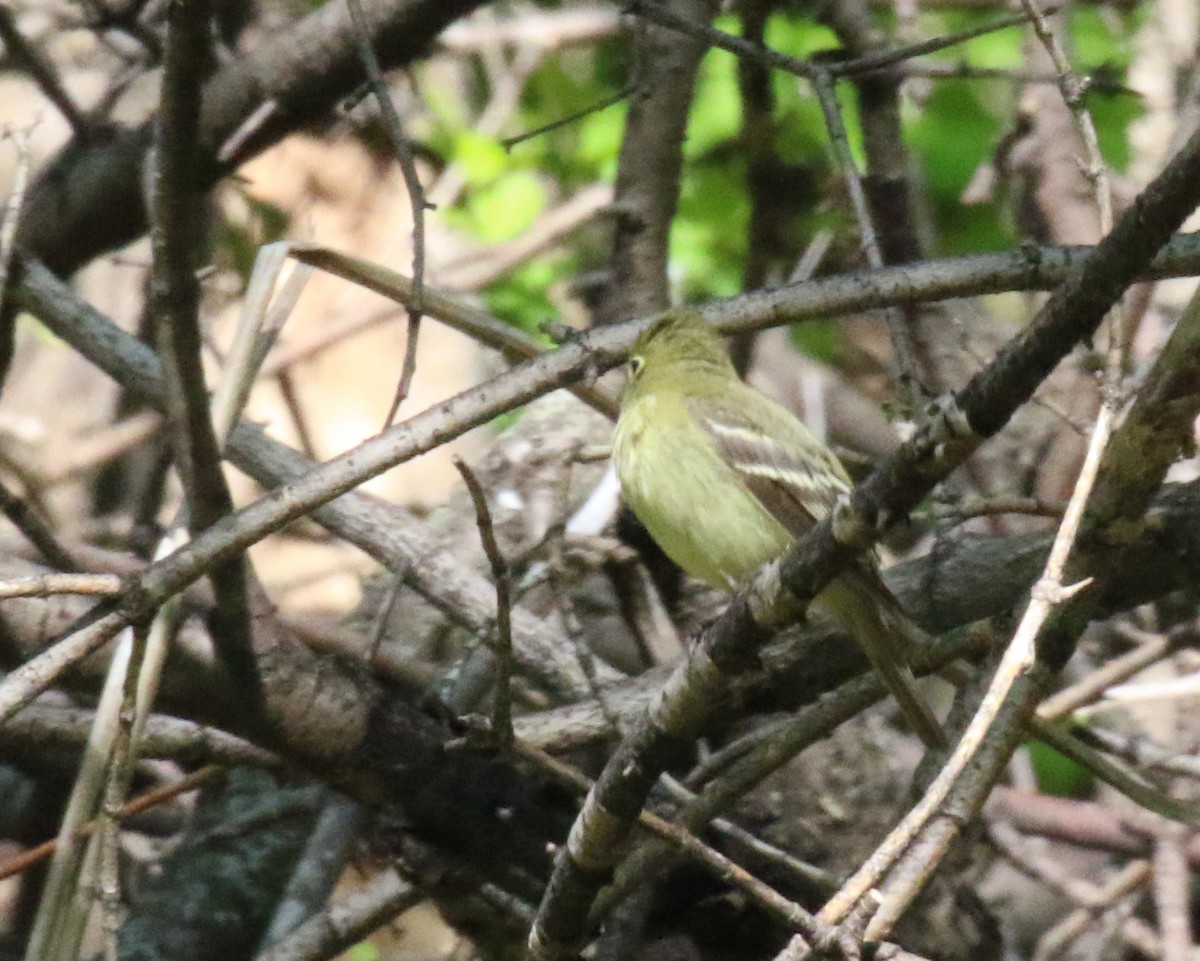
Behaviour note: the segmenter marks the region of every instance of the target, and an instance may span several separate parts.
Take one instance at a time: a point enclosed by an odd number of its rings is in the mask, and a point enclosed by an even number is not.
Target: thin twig
[[[950,48],[992,33],[1027,23],[1031,18],[1028,12],[1014,12],[1001,15],[972,27],[915,43],[848,60],[830,62],[827,66],[829,74],[834,77],[851,77],[874,72],[900,64],[904,61]],[[1052,5],[1046,9],[1045,14],[1050,15],[1059,11],[1060,6]]]
[[[1110,687],[1105,693],[1105,700],[1112,704],[1143,702],[1149,701],[1160,702],[1167,700],[1195,697],[1200,690],[1200,673],[1190,672],[1179,676],[1171,677],[1161,680],[1132,681]]]
[[[115,718],[121,706],[124,672],[128,665],[131,643],[124,637],[114,651],[97,707],[96,717],[108,719],[108,723],[93,723],[89,731],[87,743],[59,824],[58,841],[51,859],[26,947],[26,956],[31,960],[63,961],[77,956],[83,931],[83,920],[90,912],[74,901],[73,894],[77,889],[79,876],[88,866],[85,851],[94,855],[97,848],[83,845],[82,827],[96,815],[96,804],[105,783],[105,775],[118,735]]]
[[[211,0],[180,0],[167,6],[168,27],[160,108],[155,127],[155,160],[151,188],[152,264],[150,310],[154,318],[155,340],[167,383],[167,411],[174,462],[184,489],[188,527],[194,534],[233,512],[233,501],[221,464],[221,455],[202,364],[202,339],[200,319],[199,248],[204,236],[199,130],[203,81],[211,65]],[[248,710],[258,703],[257,665],[253,656],[244,559],[236,556],[213,566],[209,574],[220,599],[214,610],[214,641],[235,682],[243,686]]]
[[[971,519],[1007,514],[1018,514],[1037,517],[1061,518],[1066,508],[1066,503],[1054,501],[1045,501],[1039,498],[1029,497],[995,497],[991,498],[976,498],[949,505],[944,508],[938,505],[933,508],[934,515],[960,522],[964,522]]]
[[[408,192],[413,220],[412,244],[413,302],[408,311],[408,332],[400,380],[383,426],[390,426],[410,389],[415,370],[420,325],[423,314],[423,299],[426,263],[425,211],[426,201],[416,166],[415,156],[382,75],[382,70],[371,39],[372,35],[360,0],[346,0],[360,57],[368,83],[381,111]]]
[[[586,682],[590,698],[596,704],[607,726],[608,733],[619,737],[622,729],[617,714],[610,708],[608,699],[597,676],[597,658],[588,645],[585,635],[585,627],[576,613],[574,601],[564,581],[561,537],[559,538],[545,567],[545,576],[561,619],[563,630]]]
[[[269,377],[312,358],[326,349],[369,329],[392,320],[396,314],[395,308],[387,306],[377,310],[342,318],[328,323],[311,335],[297,341],[285,340],[273,349],[264,362],[261,372],[262,376]]]
[[[586,681],[591,699],[597,705],[610,733],[619,736],[622,729],[617,714],[611,708],[597,673],[597,659],[585,636],[585,628],[576,612],[575,600],[570,591],[565,554],[569,529],[580,522],[580,517],[587,514],[592,497],[587,498],[576,514],[570,517],[570,483],[572,475],[568,468],[556,491],[556,505],[552,514],[553,520],[546,530],[544,541],[549,547],[547,560],[541,573],[532,568],[527,584],[521,585],[527,590],[544,577],[553,598],[553,603],[559,614],[562,626]],[[565,459],[568,465],[574,461],[575,454],[572,450]],[[609,476],[607,471],[599,483],[601,487]],[[600,526],[607,527],[610,517]]]
[[[1133,764],[1184,777],[1194,780],[1200,780],[1200,757],[1190,753],[1168,750],[1154,743],[1145,737],[1124,734],[1100,727],[1093,722],[1075,732],[1077,738],[1097,748],[1119,756]]]
[[[489,96],[485,105],[467,121],[467,125],[479,136],[491,139],[499,138],[501,132],[520,111],[529,78],[541,61],[543,52],[535,46],[520,47],[510,56],[506,56],[499,43],[486,46],[480,57],[480,65],[487,73],[486,85],[489,91]],[[439,174],[427,193],[427,198],[431,206],[444,209],[455,205],[468,185],[468,176],[461,164],[451,164]],[[480,26],[485,24],[500,31],[509,18],[498,16],[490,10],[475,18]]]
[[[856,678],[778,725],[771,725],[748,735],[737,746],[731,745],[726,755],[701,769],[699,775],[709,780],[685,807],[677,819],[690,830],[698,833],[716,816],[729,809],[752,788],[820,738],[828,736],[836,727],[886,695],[887,687],[878,674],[870,673]],[[644,877],[659,870],[665,862],[665,851],[645,845],[628,856],[618,869],[613,884],[600,895],[594,915],[603,916]],[[964,651],[956,641],[939,645],[928,653],[929,659],[913,666],[920,669],[936,668],[960,656]]]
[[[264,101],[226,138],[217,151],[216,158],[217,163],[234,167],[239,166],[239,156],[256,133],[279,112],[279,102],[272,98]]]
[[[1042,575],[1031,594],[1031,600],[998,667],[986,694],[960,741],[923,797],[835,897],[828,902],[819,915],[826,923],[837,924],[879,880],[917,835],[946,799],[956,780],[967,768],[989,731],[1014,682],[1029,669],[1034,660],[1034,642],[1041,626],[1052,609],[1081,584],[1064,590],[1061,580],[1112,426],[1112,413],[1102,408],[1094,430],[1088,452]],[[781,957],[790,959],[797,956],[789,953]]]
[[[819,71],[813,79],[813,86],[822,110],[833,151],[844,179],[859,228],[862,246],[870,266],[876,270],[884,266],[884,259],[858,168],[851,151],[831,75]],[[909,410],[915,410],[919,396],[920,382],[918,376],[912,335],[902,311],[897,308],[889,308],[885,312],[893,353]]]
[[[1121,813],[1100,802],[1071,800],[998,785],[989,797],[984,813],[988,821],[1007,821],[1022,832],[1065,842],[1074,846],[1126,856],[1148,857],[1152,852],[1152,844],[1157,826],[1145,831],[1145,824],[1135,824],[1129,815],[1134,810],[1127,807]],[[1200,868],[1200,833],[1190,835],[1185,851],[1190,865]]]
[[[1191,961],[1193,941],[1191,925],[1191,876],[1184,849],[1185,832],[1177,825],[1164,825],[1155,842],[1153,861],[1153,889],[1155,906],[1162,940],[1162,961]]]
[[[274,375],[286,411],[296,434],[299,450],[312,460],[318,460],[317,447],[302,405],[300,391],[298,391],[292,371],[285,369]]]
[[[1160,635],[1109,661],[1074,684],[1050,697],[1039,707],[1038,716],[1043,721],[1053,721],[1064,717],[1102,697],[1110,687],[1134,675],[1167,656],[1178,647],[1179,640],[1170,635]]]
[[[800,882],[820,888],[831,894],[836,890],[837,880],[832,873],[800,859],[787,851],[763,840],[750,831],[725,818],[715,817],[709,822],[714,831],[736,842],[772,864],[774,868],[791,875]],[[698,795],[670,775],[664,775],[661,781],[662,787],[684,805],[696,803]],[[698,833],[698,829],[691,826],[692,833]]]
[[[507,360],[515,362],[544,354],[543,343],[516,327],[458,299],[425,287],[422,304],[424,312],[452,328],[500,352]],[[358,284],[407,307],[414,303],[415,282],[383,266],[314,243],[292,242],[286,247],[296,259]],[[574,383],[569,387],[580,399],[608,417],[615,418],[618,407],[616,396],[596,385]]]
[[[1031,24],[1037,37],[1051,59],[1058,78],[1058,84],[1063,100],[1072,116],[1085,148],[1086,161],[1081,168],[1092,186],[1098,211],[1100,232],[1105,235],[1111,230],[1114,222],[1113,200],[1107,165],[1101,152],[1094,121],[1083,103],[1088,83],[1074,71],[1059,42],[1046,20],[1047,13],[1041,10],[1036,0],[1021,0],[1021,5]],[[1124,341],[1124,313],[1120,300],[1109,314],[1108,333],[1109,341],[1106,353],[1106,391],[1117,392],[1122,379],[1126,347]]]
[[[24,202],[31,162],[28,132],[16,129],[7,131],[7,138],[13,142],[17,155],[12,184],[0,222],[0,315],[3,314],[10,267],[17,231]],[[13,14],[5,8],[0,6],[0,26]]]
[[[257,961],[271,952],[305,924],[306,920],[328,908],[335,885],[343,874],[348,860],[367,820],[367,808],[331,788],[326,788],[320,814],[304,842],[303,850],[291,870],[289,879],[273,910],[270,923],[258,942],[265,952],[257,954]]]
[[[858,905],[872,916],[860,935],[863,942],[885,937],[916,898],[926,887],[959,838],[963,827],[980,807],[1006,769],[1008,761],[1020,742],[1024,720],[1029,717],[1049,686],[1051,672],[1039,661],[1013,683],[1008,697],[997,714],[994,729],[982,743],[972,763],[957,780],[938,814],[918,836],[878,889]]]
[[[62,546],[51,529],[24,499],[11,492],[7,486],[0,482],[0,510],[38,551],[48,564],[62,572],[77,572],[84,569],[66,548]]]
[[[924,78],[940,80],[1002,80],[1019,85],[1057,85],[1059,78],[1055,72],[976,66],[963,61],[952,63],[921,61],[902,64],[893,68],[903,77]],[[1089,91],[1101,94],[1140,97],[1139,92],[1127,85],[1108,78],[1093,77]]]
[[[256,955],[255,961],[322,961],[350,948],[374,931],[425,899],[425,895],[420,888],[409,884],[398,876],[394,868],[388,867],[356,887],[353,892],[332,902],[323,910],[309,918],[266,950]]]
[[[402,572],[391,577],[384,597],[375,616],[366,648],[365,659],[372,667],[376,666],[382,643],[388,628],[396,604],[403,589],[405,579]]]
[[[650,0],[627,0],[625,5],[630,13],[663,27],[675,30],[746,59],[811,80],[820,71],[821,67],[808,61],[786,55],[767,47],[761,47],[739,37],[679,15],[664,5]]]
[[[291,315],[313,271],[307,264],[296,264],[277,293],[276,288],[287,258],[278,245],[272,244],[259,249],[244,297],[238,324],[228,351],[222,362],[221,377],[212,396],[212,419],[218,444],[224,448],[230,432],[243,411],[254,384],[264,365],[267,356],[277,341],[287,320]]]
[[[1023,24],[1028,19],[1027,15],[1007,14],[975,27],[870,56],[841,62],[818,63],[793,57],[747,41],[742,38],[690,20],[675,13],[656,0],[627,0],[625,6],[633,14],[660,25],[690,35],[742,58],[810,80],[815,80],[821,73],[833,78],[877,71],[912,58],[958,45],[983,35]]]
[[[749,896],[753,901],[787,926],[818,943],[825,943],[831,934],[811,914],[700,840],[688,830],[648,811],[641,811],[638,820],[640,825],[710,870],[720,879],[735,886]],[[561,781],[582,793],[587,793],[593,786],[593,782],[577,769],[529,745],[516,740],[513,747],[519,755],[537,764]]]
[[[930,302],[1003,292],[1052,290],[1078,275],[1087,258],[1098,248],[1086,246],[1031,246],[1012,252],[930,260],[925,262],[834,275],[709,303],[700,312],[725,335],[729,335],[915,302]],[[527,359],[543,352],[542,344],[513,327],[448,297],[439,305],[432,290],[426,288],[427,313],[445,307],[444,322],[497,349],[513,351],[513,358]],[[294,257],[351,280],[403,304],[412,282],[400,274],[318,244],[290,242]],[[1136,272],[1138,282],[1200,274],[1200,233],[1180,235],[1165,245],[1161,254]],[[56,314],[63,316],[63,304],[51,296],[49,276],[38,267],[36,283],[22,289],[45,310],[57,306],[47,321],[57,323]],[[615,400],[611,397],[593,406],[615,410]],[[638,332],[653,319],[647,317],[639,321]],[[577,391],[577,378],[564,385]]]
[[[1040,739],[1142,807],[1163,817],[1194,826],[1200,825],[1200,814],[1194,806],[1176,801],[1153,785],[1137,777],[1096,750],[1051,725],[1034,718],[1030,723],[1031,730]]]
[[[1101,907],[1108,902],[1101,889],[1089,880],[1077,876],[1074,864],[1063,864],[1040,849],[1046,844],[1039,839],[1028,838],[1007,822],[993,822],[987,828],[989,840],[1010,863],[1020,871],[1074,902],[1087,907]]]
[[[514,668],[511,616],[511,572],[496,540],[493,522],[485,493],[477,477],[461,458],[456,455],[451,459],[463,479],[472,500],[483,547],[491,568],[496,587],[496,637],[494,647],[497,665],[493,698],[492,732],[501,746],[508,747],[513,741],[513,736],[510,686]]]
[[[1146,883],[1152,875],[1150,861],[1138,860],[1126,865],[1106,882],[1101,889],[1102,904],[1074,910],[1061,921],[1041,936],[1033,955],[1034,961],[1047,961],[1058,956],[1080,937],[1095,922],[1097,913],[1116,904]]]
[[[219,765],[208,765],[170,784],[147,792],[125,803],[119,810],[118,818],[123,820],[162,804],[181,794],[194,790],[215,779],[227,775],[226,767]],[[59,843],[56,837],[24,851],[19,855],[0,865],[0,881],[19,874],[33,865],[51,856]],[[80,838],[90,837],[99,825],[98,819],[83,824],[76,836]]]
[[[635,89],[630,85],[626,85],[616,92],[580,110],[514,136],[501,139],[499,144],[508,152],[515,146],[537,137],[572,124],[593,114],[598,113],[628,98]]]
[[[40,575],[0,580],[0,599],[46,597],[63,594],[94,595],[115,595],[123,589],[123,579],[115,574],[62,573]]]
[[[285,766],[281,758],[234,735],[184,719],[162,715],[152,715],[145,720],[141,737],[142,757],[170,759],[188,767],[216,763],[226,766],[247,766],[275,770]],[[41,745],[66,754],[76,754],[85,744],[96,719],[96,712],[78,708],[38,706],[29,708],[0,728],[0,743],[6,745]]]
[[[9,4],[1,4],[0,9],[0,39],[8,56],[30,74],[44,94],[66,120],[77,137],[85,135],[89,127],[85,114],[75,105],[52,62],[26,40],[17,26],[15,12]]]
[[[120,817],[137,755],[136,726],[139,689],[142,671],[147,665],[148,625],[141,624],[134,629],[128,669],[125,673],[120,709],[118,713],[118,732],[108,766],[107,777],[99,819],[98,878],[94,881],[102,916],[102,930],[106,957],[115,961],[117,954],[117,933],[121,925],[122,905],[119,865],[120,837]],[[85,883],[82,875],[79,883]]]

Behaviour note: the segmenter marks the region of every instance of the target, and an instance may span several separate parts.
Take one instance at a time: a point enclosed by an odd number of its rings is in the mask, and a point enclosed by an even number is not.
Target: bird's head
[[[733,367],[721,337],[714,328],[694,313],[673,313],[657,320],[638,337],[631,351],[628,364],[629,382],[631,388],[639,383],[677,374],[687,376],[706,373],[733,374]]]

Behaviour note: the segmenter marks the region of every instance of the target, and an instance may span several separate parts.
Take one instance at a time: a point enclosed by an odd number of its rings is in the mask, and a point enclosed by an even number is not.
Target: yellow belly
[[[793,543],[790,534],[768,513],[719,456],[699,430],[688,423],[686,412],[666,407],[649,398],[623,413],[614,438],[613,459],[624,499],[665,553],[686,572],[718,588],[728,589],[747,579],[763,564],[781,555]]]

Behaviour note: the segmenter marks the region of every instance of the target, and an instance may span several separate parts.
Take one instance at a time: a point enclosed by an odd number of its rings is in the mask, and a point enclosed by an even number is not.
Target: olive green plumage
[[[826,515],[851,483],[840,461],[791,413],[740,380],[717,333],[696,315],[681,313],[659,320],[640,336],[630,355],[630,373],[614,438],[613,457],[624,499],[666,554],[688,573],[718,588],[732,589],[751,577],[763,564],[782,555],[802,533]],[[836,619],[858,641],[887,682],[916,730],[930,746],[944,744],[943,732],[916,691],[904,657],[910,641],[921,635],[879,577],[873,558],[864,558],[860,565],[840,575],[813,601]]]

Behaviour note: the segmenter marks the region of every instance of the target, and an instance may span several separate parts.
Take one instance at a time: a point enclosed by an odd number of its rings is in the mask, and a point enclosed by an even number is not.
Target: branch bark
[[[196,171],[201,189],[209,189],[239,165],[286,136],[324,118],[365,80],[351,21],[344,4],[331,1],[257,49],[219,69],[205,85],[199,122]],[[104,127],[74,138],[40,174],[26,202],[17,244],[61,275],[71,274],[99,255],[134,240],[149,228],[142,190],[142,172],[152,140],[153,119],[136,128]],[[482,0],[363,0],[364,12],[381,65],[386,69],[403,66],[425,54],[444,27],[484,4]]]
[[[1200,201],[1200,136],[1194,135],[1075,275],[1054,292],[1036,318],[961,390],[950,405],[937,412],[851,495],[850,501],[803,537],[778,566],[770,565],[701,636],[664,688],[661,699],[612,756],[583,807],[561,852],[530,937],[530,951],[538,960],[558,958],[578,948],[595,895],[609,877],[634,822],[659,774],[685,751],[717,706],[726,702],[731,681],[755,662],[758,651],[797,602],[806,603],[893,523],[902,518],[987,438],[998,432],[1081,337],[1090,335],[1126,288]],[[1036,700],[1037,682],[1022,685],[1010,705],[1015,717]],[[999,738],[995,746],[999,758],[1008,744]]]

